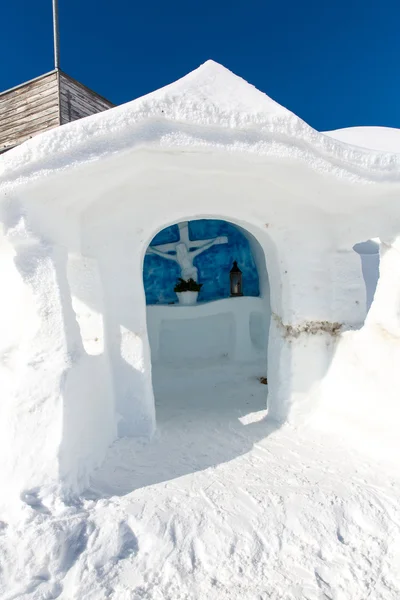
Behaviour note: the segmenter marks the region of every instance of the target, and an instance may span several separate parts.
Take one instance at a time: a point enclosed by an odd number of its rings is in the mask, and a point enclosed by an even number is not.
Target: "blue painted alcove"
[[[259,296],[259,280],[257,270],[248,241],[238,228],[226,221],[204,219],[189,222],[189,240],[199,240],[221,236],[228,236],[228,243],[214,246],[200,254],[194,261],[199,273],[198,281],[203,284],[198,298],[198,302],[207,302],[228,297],[230,296],[230,283],[229,274],[233,261],[236,260],[243,274],[243,295],[248,296]],[[180,275],[179,266],[174,262],[155,255],[145,254],[143,275],[147,305],[177,303],[178,299],[173,290]],[[151,245],[163,244],[178,241],[180,236],[177,224],[163,230],[152,239]]]

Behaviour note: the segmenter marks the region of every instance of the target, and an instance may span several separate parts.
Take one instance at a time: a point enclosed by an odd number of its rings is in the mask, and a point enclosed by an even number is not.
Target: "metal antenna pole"
[[[60,65],[59,64],[59,53],[60,55],[59,48],[59,31],[58,8],[58,0],[52,0],[53,8],[53,25],[54,47],[54,55],[55,69],[58,70]]]

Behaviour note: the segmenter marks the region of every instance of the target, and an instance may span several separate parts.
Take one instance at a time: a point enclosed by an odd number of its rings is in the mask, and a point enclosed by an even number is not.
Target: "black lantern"
[[[231,297],[243,296],[242,289],[242,273],[238,266],[237,261],[234,261],[232,268],[230,271],[230,293]]]

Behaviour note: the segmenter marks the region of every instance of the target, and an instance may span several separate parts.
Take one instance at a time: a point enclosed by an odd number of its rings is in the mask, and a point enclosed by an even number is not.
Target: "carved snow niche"
[[[153,379],[160,384],[155,386],[156,402],[158,396],[157,389],[163,395],[162,375],[166,378],[172,377],[171,370],[183,368],[188,385],[190,381],[187,370],[205,369],[203,377],[207,377],[207,366],[215,370],[219,364],[227,375],[238,365],[250,365],[249,373],[267,376],[267,352],[270,315],[269,286],[264,253],[257,241],[249,232],[226,221],[213,219],[203,219],[183,222],[160,231],[151,242],[144,261],[144,283],[147,300],[147,324],[153,369]],[[196,305],[186,306],[179,304],[173,290],[177,278],[186,279],[190,278],[202,285]],[[243,273],[243,297],[230,297],[230,282],[229,273],[235,259]],[[188,390],[183,385],[181,394],[189,394]]]

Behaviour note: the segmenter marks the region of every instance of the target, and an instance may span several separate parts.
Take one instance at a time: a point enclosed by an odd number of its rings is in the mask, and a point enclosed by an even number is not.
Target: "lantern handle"
[[[233,263],[233,265],[230,272],[233,273],[242,273],[242,272],[238,266],[236,259]]]

